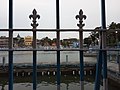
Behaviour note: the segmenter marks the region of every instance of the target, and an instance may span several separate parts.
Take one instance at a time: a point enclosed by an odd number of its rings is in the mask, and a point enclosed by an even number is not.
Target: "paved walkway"
[[[119,67],[117,62],[113,61],[107,63],[107,68],[115,72],[119,73]]]

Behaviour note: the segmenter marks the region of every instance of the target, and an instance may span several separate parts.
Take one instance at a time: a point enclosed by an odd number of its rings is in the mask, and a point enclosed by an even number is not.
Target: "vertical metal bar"
[[[108,86],[107,75],[107,51],[103,51],[103,90],[108,90]],[[102,20],[102,29],[106,29],[106,22],[105,9],[105,0],[101,0],[101,12],[102,16],[101,14]],[[106,32],[103,32],[102,35],[102,48],[104,49],[106,46]]]
[[[102,68],[101,70],[102,66],[102,51],[100,49],[99,54],[97,60],[96,72],[95,81],[95,86],[94,90],[100,90],[100,82],[101,76],[101,72]]]
[[[33,49],[33,90],[36,90],[37,86],[37,54],[36,56],[37,52],[35,49],[36,49],[36,40],[37,42],[36,37],[36,27],[40,24],[36,23],[37,21],[36,20],[37,18],[40,19],[40,15],[38,15],[36,9],[34,9],[32,13],[34,14],[29,15],[30,20],[32,18],[33,18],[32,22],[34,23],[31,23],[31,25],[33,28],[33,43],[32,43],[34,51]]]
[[[56,29],[60,29],[60,20],[59,17],[60,19],[59,12],[59,0],[56,0]]]
[[[102,51],[100,50],[99,52],[98,63],[97,61],[96,75],[95,86],[95,90],[100,90],[100,79],[101,75],[102,65],[103,63],[103,90],[108,90],[107,85],[107,52],[106,51]],[[101,12],[102,24],[102,28],[100,29],[106,29],[106,25],[105,10],[105,0],[101,0]],[[100,33],[100,48],[101,50],[102,49],[106,47],[106,41],[105,37],[106,33],[104,32],[105,33],[101,32]]]
[[[103,51],[103,90],[108,90],[108,85],[107,72],[107,51]]]
[[[102,29],[106,29],[106,22],[105,9],[105,0],[101,0],[101,12],[102,24]]]
[[[13,29],[13,0],[9,0],[9,29]]]
[[[57,85],[58,87],[56,88],[60,89],[60,51],[57,51]],[[60,25],[59,14],[59,0],[56,0],[56,29],[59,29],[60,29]],[[60,34],[59,30],[57,32],[57,49],[61,48],[60,47]]]
[[[80,57],[80,83],[81,87],[80,90],[84,90],[84,68],[83,55],[83,51],[81,50],[79,51]],[[79,43],[80,47],[79,45],[80,49],[83,49],[83,31],[80,31],[79,33],[79,37],[80,43],[79,41],[80,45]]]
[[[37,84],[37,51],[33,51],[33,90],[36,90]],[[33,49],[36,49],[36,32],[37,31],[33,30]]]
[[[13,1],[11,0],[9,0],[9,49],[12,49],[13,41],[13,32],[11,31],[13,28]],[[9,51],[9,90],[13,90],[13,51]]]
[[[82,30],[85,25],[84,23],[83,25],[83,19],[86,19],[87,18],[85,14],[84,16],[83,13],[82,9],[80,9],[79,14],[80,15],[76,15],[76,19],[79,19],[79,24],[76,25],[78,26],[80,31],[79,32],[79,48],[82,50],[79,51],[80,57],[80,83],[81,87],[80,90],[84,90],[84,68],[83,55],[83,49],[82,51],[83,47],[83,30]]]
[[[94,90],[100,90],[100,81],[101,77],[102,65],[102,50],[99,50],[99,53],[97,59],[96,71],[95,82],[95,86]],[[102,32],[100,32],[99,35],[99,48],[102,49]]]

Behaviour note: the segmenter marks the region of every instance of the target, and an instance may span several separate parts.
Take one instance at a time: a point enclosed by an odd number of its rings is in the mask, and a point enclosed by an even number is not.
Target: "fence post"
[[[86,19],[86,15],[83,15],[83,13],[82,9],[80,9],[79,14],[80,15],[76,15],[76,19],[79,19],[79,24],[76,25],[79,27],[79,44],[80,52],[79,50],[80,58],[80,83],[81,87],[80,90],[84,90],[84,68],[83,55],[83,49],[82,51],[83,47],[83,33],[82,29],[84,25],[85,27],[85,24],[83,24],[83,19]]]
[[[13,0],[9,0],[9,86],[9,90],[13,90],[13,51],[11,50],[10,49],[12,49],[13,43],[13,30],[12,32],[13,26]]]
[[[66,64],[68,64],[68,55],[66,55]]]
[[[34,9],[32,13],[34,13],[28,17],[31,18],[29,19],[33,18],[32,22],[34,23],[31,23],[31,25],[33,28],[33,43],[32,46],[33,44],[33,49],[36,49],[36,28],[38,25],[39,24],[35,22],[37,22],[36,19],[38,18],[39,20],[40,16],[38,14],[37,16],[37,11]],[[37,84],[37,51],[35,50],[33,50],[33,90],[36,90]]]
[[[5,63],[6,63],[5,57],[2,57],[3,66],[2,64],[3,68],[5,67]]]
[[[58,29],[57,34],[57,43],[56,41],[57,45],[57,90],[60,90],[60,50],[59,52],[60,46],[60,33],[59,28],[60,30],[60,25],[59,12],[59,0],[56,0],[56,29]]]
[[[103,90],[108,90],[108,86],[107,73],[107,51],[101,51],[104,53],[102,54],[103,56],[102,60],[103,59],[102,61],[103,67]],[[102,25],[102,29],[106,29],[106,22],[105,9],[105,0],[101,0],[101,17],[102,21],[101,19],[102,23],[101,22]],[[102,49],[106,48],[106,32],[103,32],[102,35]]]
[[[97,90],[100,90],[100,83],[102,66],[103,64],[103,90],[108,90],[107,79],[107,51],[100,50],[99,53],[99,54],[96,70],[96,75],[95,84],[95,88],[93,89]],[[101,14],[102,28],[100,29],[106,29],[106,24],[105,9],[105,0],[101,0]],[[105,39],[106,35],[106,32],[100,31],[100,49],[102,49],[106,48],[106,37]]]

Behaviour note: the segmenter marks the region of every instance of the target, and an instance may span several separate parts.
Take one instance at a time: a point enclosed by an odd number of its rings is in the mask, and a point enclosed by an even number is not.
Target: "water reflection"
[[[80,87],[79,82],[79,76],[61,76],[61,84],[62,85],[58,86],[57,87],[56,76],[41,76],[37,78],[38,83],[37,88],[37,90],[72,90],[76,89],[74,90],[79,90]],[[20,89],[25,90],[32,90],[32,77],[15,77],[14,80],[14,86],[13,84],[14,90],[22,90]],[[0,90],[8,90],[8,78],[4,77],[2,78],[0,78]],[[85,87],[87,87],[87,84],[91,83],[91,90],[93,89],[94,81],[93,77],[91,76],[87,77],[85,79]],[[87,90],[87,88],[85,89]]]
[[[7,90],[5,88],[7,84],[7,81],[6,80],[2,78],[1,80],[0,78],[0,90]]]
[[[60,90],[60,85],[57,85],[57,90]],[[67,88],[67,90],[68,90],[68,89]]]
[[[57,87],[56,76],[41,76],[37,78],[37,90],[80,90],[80,87],[79,76],[61,76],[61,84],[62,85],[58,86]],[[32,82],[32,77],[15,77],[14,80],[14,86],[13,84],[14,90],[32,90],[33,85]],[[94,90],[94,76],[86,76],[85,79],[84,83],[84,87],[85,89],[83,90]],[[0,90],[8,90],[8,78],[6,77],[2,77],[4,78],[0,78]],[[118,90],[120,89],[111,85],[109,85],[108,90]],[[103,90],[102,88],[102,84],[101,86],[101,89],[99,90]]]

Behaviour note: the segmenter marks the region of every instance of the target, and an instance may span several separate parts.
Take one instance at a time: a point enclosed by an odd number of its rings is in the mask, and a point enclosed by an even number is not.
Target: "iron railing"
[[[0,29],[0,33],[1,31],[5,31],[9,32],[9,48],[4,48],[2,49],[1,47],[0,51],[8,51],[9,53],[9,90],[13,90],[13,82],[14,84],[13,79],[13,52],[16,51],[33,51],[33,90],[36,90],[37,84],[37,56],[36,58],[37,54],[37,51],[54,51],[58,52],[63,51],[79,51],[80,53],[79,58],[80,56],[80,73],[81,71],[80,76],[81,86],[81,90],[84,90],[84,75],[83,71],[84,67],[83,64],[84,66],[83,53],[85,51],[89,51],[89,49],[84,49],[86,48],[81,47],[83,44],[83,43],[81,43],[81,41],[83,42],[83,36],[83,32],[88,32],[92,31],[93,32],[97,32],[102,34],[108,32],[116,31],[120,31],[119,29],[115,30],[99,29],[98,30],[94,29],[38,29],[35,28],[31,29]],[[79,39],[80,41],[79,41],[81,44],[80,47],[79,48],[75,49],[61,49],[59,46],[58,48],[59,44],[57,44],[57,48],[55,49],[42,49],[36,48],[36,33],[39,32],[56,32],[57,35],[57,32],[76,32],[80,33],[79,36],[80,37]],[[34,40],[33,48],[28,49],[30,48],[23,49],[21,48],[22,49],[13,48],[13,33],[17,31],[20,31],[33,32],[33,42]],[[58,89],[56,90],[60,90],[60,61],[59,61],[57,63],[57,81]],[[103,51],[120,51],[120,48],[109,48],[103,47],[105,48],[102,48],[92,49],[96,51],[101,51],[103,54]],[[100,78],[101,74],[99,75],[96,70],[96,77],[99,76]],[[103,36],[99,36],[101,37],[101,41],[104,41],[104,37]],[[101,62],[103,57],[101,55],[98,59],[99,60],[100,58]],[[99,67],[99,65],[97,61],[98,68],[101,70]],[[56,57],[59,57],[59,59],[60,60],[60,54],[59,52],[59,56]],[[99,84],[100,86],[100,82],[99,80],[97,81]],[[57,38],[58,42],[61,40]],[[81,63],[82,63],[82,67],[81,68]],[[82,36],[81,38],[80,36],[81,36]],[[81,53],[82,51],[82,55]],[[98,86],[97,84],[96,86]],[[82,59],[82,62],[81,61]],[[102,62],[101,63],[102,65]]]
[[[36,90],[37,88],[36,89],[37,85],[37,63],[36,65],[37,61],[37,53],[35,52],[40,51],[57,51],[55,52],[60,51],[58,52],[63,51],[80,51],[80,53],[84,51],[89,51],[89,49],[85,49],[82,47],[80,47],[76,49],[62,49],[59,47],[56,49],[41,49],[34,47],[30,49],[29,48],[25,49],[20,48],[22,49],[13,48],[12,45],[14,44],[10,42],[13,42],[13,32],[18,31],[25,31],[27,32],[32,31],[34,33],[41,32],[45,31],[43,32],[54,32],[52,31],[56,32],[56,35],[58,31],[61,32],[71,32],[71,31],[80,33],[94,31],[99,33],[103,33],[102,34],[109,31],[114,31],[112,30],[102,29],[98,30],[90,29],[85,30],[87,29],[0,29],[0,31],[5,31],[10,32],[8,33],[12,35],[10,36],[9,37],[9,46],[8,50],[7,48],[0,49],[0,51],[8,51],[9,53],[9,90],[13,90],[13,82],[14,84],[13,79],[13,52],[16,51],[33,51],[33,90]],[[56,90],[60,90],[60,60],[57,64],[57,81],[58,89]],[[120,49],[118,48],[112,48],[114,49],[108,48],[96,48],[98,49],[94,49],[92,50],[99,51],[120,51]],[[84,72],[82,76],[80,73],[80,78],[81,76],[80,81],[82,78],[82,83],[84,80]],[[81,90],[84,90],[84,84],[81,84],[82,87]],[[80,55],[80,59],[82,57],[83,60],[83,55],[84,54]],[[33,37],[36,37],[36,34],[33,34]],[[36,41],[36,38],[33,38],[33,41]],[[84,62],[82,62],[80,62],[80,66],[81,66],[81,63],[83,63],[84,66]],[[104,37],[100,38],[103,40],[104,40]],[[36,42],[34,42],[34,45],[36,45]],[[81,71],[84,69],[82,68],[84,67],[80,68],[82,67],[79,68],[82,69]],[[115,31],[119,31],[119,28],[118,30],[114,30]],[[98,75],[97,72],[96,75]],[[98,82],[100,82],[99,80]],[[60,56],[60,53],[59,54]],[[102,58],[101,59],[102,61]]]
[[[0,51],[8,51],[9,53],[8,58],[9,56],[9,90],[13,90],[13,52],[16,51],[33,51],[33,90],[36,90],[37,84],[37,59],[36,54],[37,56],[37,51],[56,51],[57,53],[57,82],[58,90],[60,90],[60,51],[79,51],[80,61],[80,83],[81,87],[80,90],[84,90],[84,78],[83,67],[84,63],[83,56],[83,51],[88,50],[90,49],[84,49],[83,46],[83,32],[90,31],[95,31],[100,33],[100,47],[98,49],[94,49],[98,51],[99,51],[99,55],[97,63],[96,71],[96,75],[95,88],[93,89],[98,90],[100,90],[100,79],[102,67],[103,65],[103,77],[104,79],[103,84],[104,90],[107,90],[107,56],[106,51],[110,50],[114,50],[119,51],[120,49],[112,49],[106,48],[106,42],[105,38],[106,32],[107,31],[109,30],[106,30],[105,10],[105,0],[101,0],[101,6],[102,28],[98,30],[86,30],[81,28],[84,26],[83,21],[83,19],[87,19],[86,18],[85,14],[84,16],[82,10],[80,10],[79,15],[76,16],[76,19],[79,19],[79,24],[76,25],[80,28],[78,29],[60,29],[59,10],[59,0],[56,0],[56,29],[37,29],[35,28],[39,25],[36,22],[37,17],[39,20],[40,16],[36,14],[38,13],[35,11],[37,10],[33,10],[33,14],[29,16],[31,17],[29,18],[33,18],[33,23],[31,24],[33,27],[33,29],[13,29],[13,0],[9,0],[9,29],[0,29],[0,31],[5,31],[9,32],[9,48],[7,49],[0,49]],[[57,49],[51,50],[45,50],[36,48],[36,32],[41,32],[43,31],[48,32],[46,31],[54,32],[52,31],[56,32],[57,42]],[[13,32],[15,31],[32,31],[33,33],[33,48],[31,49],[14,49],[13,46]],[[60,49],[60,32],[68,32],[71,31],[78,32],[79,34],[79,39],[80,44],[79,49]],[[116,31],[118,31],[117,29]]]

